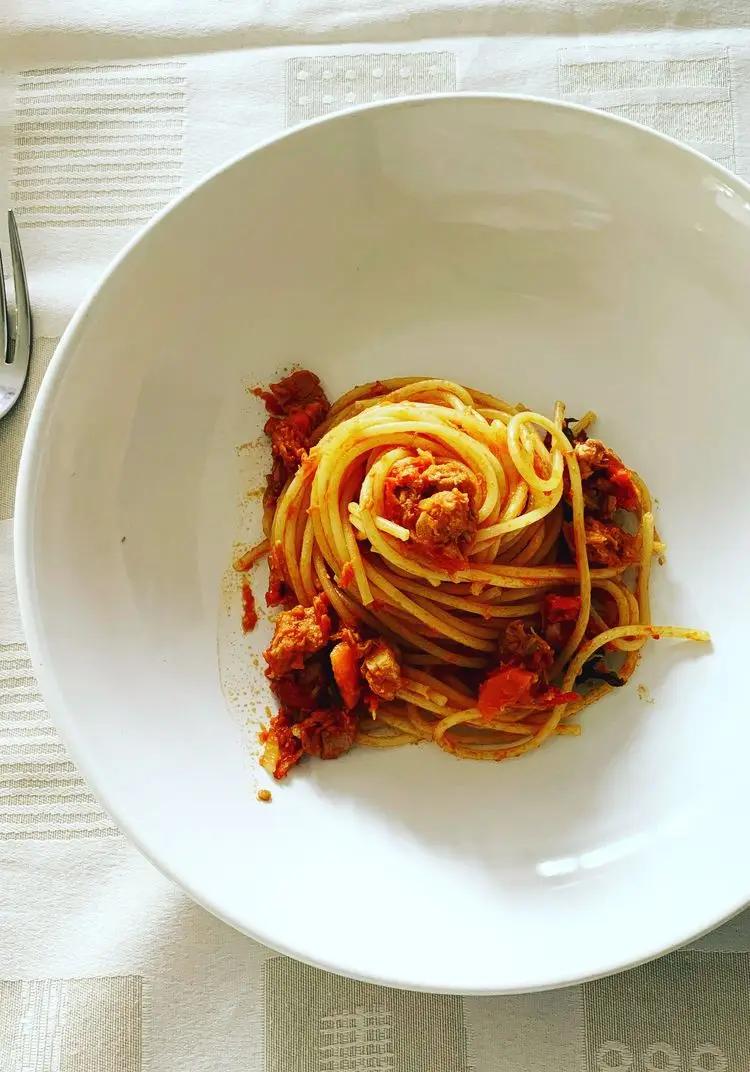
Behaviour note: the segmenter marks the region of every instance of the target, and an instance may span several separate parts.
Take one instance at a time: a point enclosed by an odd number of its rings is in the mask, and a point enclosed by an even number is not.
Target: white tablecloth
[[[346,5],[334,0],[4,0],[0,4],[0,207],[14,206],[23,231],[37,335],[29,387],[15,412],[0,423],[0,1072],[589,1072],[628,1071],[745,1072],[750,1068],[750,916],[740,917],[693,947],[614,978],[552,993],[506,998],[468,999],[409,994],[353,983],[289,961],[237,934],[201,910],[142,859],[107,818],[64,753],[37,690],[17,612],[12,571],[12,522],[15,470],[31,403],[56,342],[82,296],[139,225],[181,189],[224,160],[290,124],[366,100],[444,90],[504,90],[581,101],[653,126],[695,146],[750,177],[750,0],[360,0]]]

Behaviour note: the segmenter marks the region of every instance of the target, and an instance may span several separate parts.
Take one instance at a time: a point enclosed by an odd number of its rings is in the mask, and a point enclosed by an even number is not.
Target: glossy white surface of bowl
[[[123,255],[67,331],[37,402],[23,459],[16,524],[18,578],[24,621],[45,697],[76,759],[116,820],[144,851],[208,908],[261,941],[333,970],[393,985],[462,992],[504,992],[563,985],[650,957],[712,926],[750,900],[750,856],[746,850],[750,732],[746,708],[750,510],[744,488],[750,372],[750,212],[747,187],[708,161],[629,124],[575,108],[521,99],[468,97],[419,100],[363,110],[301,128],[231,163],[162,214]],[[319,372],[332,398],[359,381],[409,373],[449,377],[544,408],[563,397],[573,414],[594,407],[602,436],[645,476],[660,504],[658,523],[669,546],[668,564],[653,577],[654,620],[711,629],[715,645],[709,653],[667,642],[650,646],[637,676],[655,698],[644,704],[633,683],[584,714],[581,739],[561,738],[522,760],[499,765],[460,762],[429,747],[355,752],[341,761],[301,766],[267,805],[258,805],[243,735],[222,694],[217,667],[217,623],[224,613],[220,581],[230,559],[245,475],[236,446],[259,435],[263,416],[242,385],[270,380],[293,361]]]

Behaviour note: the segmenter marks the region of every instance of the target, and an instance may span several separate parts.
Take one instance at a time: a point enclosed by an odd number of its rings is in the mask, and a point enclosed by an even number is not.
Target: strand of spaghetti
[[[408,720],[413,730],[422,740],[433,741],[433,729],[434,721],[424,715],[412,704],[406,704],[406,708]]]
[[[373,737],[386,733],[401,735],[408,737],[409,741],[403,743],[415,743],[422,738],[414,729],[406,711],[400,711],[394,701],[381,703],[376,710],[372,712],[371,716],[360,723],[360,731],[366,732]]]
[[[295,581],[299,584],[302,595],[301,603],[308,603],[308,594],[303,575],[303,549],[305,532],[309,521],[309,517],[307,508],[309,504],[309,483],[303,488],[303,494],[294,505],[294,523],[292,531],[294,552],[296,557],[297,571]],[[309,595],[310,602],[315,593]]]
[[[359,503],[355,502],[350,502],[348,506],[350,521],[355,531],[355,535],[357,539],[366,539],[360,515],[360,510]]]
[[[501,464],[505,478],[506,492],[505,500],[497,519],[497,523],[506,523],[520,517],[527,508],[527,504],[529,500],[529,488],[521,479],[512,461],[507,444],[507,434],[505,425],[499,422],[492,422],[491,429],[494,438],[493,449]],[[500,534],[493,537],[490,531],[490,526],[484,525],[484,539],[493,538],[494,552],[487,560],[492,561],[500,546]],[[489,531],[491,536],[486,536]]]
[[[360,402],[366,398],[373,398],[382,403],[389,393],[386,388],[378,393],[376,383],[371,385],[369,394],[360,391],[358,397],[352,401],[343,409],[339,410],[320,425],[313,434],[313,442],[317,443],[333,429],[350,422],[354,419],[361,416],[363,411]]]
[[[272,545],[279,542],[283,542],[287,519],[290,509],[302,495],[305,484],[309,482],[309,468],[303,465],[299,467],[293,477],[287,482],[279,497],[273,519],[273,523],[270,536]]]
[[[497,539],[498,549],[496,554],[491,563],[496,564],[501,559],[508,560],[524,546],[526,542],[537,528],[545,523],[545,516],[537,520],[532,519],[531,523],[523,526],[517,526],[514,530],[502,533],[493,538]]]
[[[372,516],[375,527],[381,532],[405,543],[411,539],[411,533],[401,525],[397,525],[382,515],[386,512],[385,493],[385,483],[394,465],[409,456],[408,452],[401,447],[385,452],[375,461],[368,471],[361,487],[358,517],[359,519],[364,508]],[[477,491],[473,505],[475,510],[479,509],[480,483],[484,485],[485,479],[483,475],[477,483]]]
[[[382,721],[387,725],[399,729],[404,732],[412,732],[416,739],[430,741],[432,737],[429,721],[421,717],[412,705],[406,705],[407,715],[404,717],[383,706],[378,709],[377,715],[378,721]]]
[[[334,402],[329,412],[328,418],[315,430],[315,443],[332,427],[358,412],[354,404],[365,399],[386,400],[395,390],[420,383],[420,377],[398,377],[374,381],[351,389]],[[462,388],[468,390],[475,408],[479,408],[483,405],[492,407],[504,415],[510,415],[525,407],[519,407],[493,395],[470,388]]]
[[[332,564],[337,573],[341,564],[348,559],[349,553],[346,536],[346,528],[351,527],[347,509],[345,521],[341,514],[341,486],[348,477],[351,481],[350,468],[358,461],[367,448],[361,443],[349,450],[337,449],[333,451],[324,451],[322,443],[318,446],[322,460],[317,469],[313,483],[313,493],[311,500],[320,506],[320,519],[335,559]]]
[[[455,426],[470,423],[468,415],[451,412],[451,421],[447,420],[446,411],[440,412],[438,407],[415,403],[410,407],[402,405],[393,407],[397,413],[378,412],[377,423],[368,425],[360,423],[356,430],[358,441],[362,442],[366,439],[369,445],[374,441],[386,443],[390,446],[407,445],[414,450],[414,434],[432,438],[450,449],[451,453],[468,464],[482,479],[485,489],[485,499],[477,511],[477,520],[480,525],[497,511],[504,479],[502,466],[486,442],[475,439]],[[489,438],[489,426],[486,427],[482,440]],[[427,438],[427,450],[436,445]],[[481,435],[483,429],[474,429]]]
[[[628,598],[628,590],[617,582],[608,580],[593,580],[592,585],[592,590],[606,593],[614,601],[618,616],[618,624],[629,624],[639,619],[632,617],[632,606]],[[592,617],[595,612],[592,607]],[[605,628],[611,627],[605,624]]]
[[[596,582],[597,588],[605,589],[605,585],[612,586],[610,590],[617,602],[618,607],[619,625],[638,624],[650,624],[642,621],[638,601],[630,590],[614,582]],[[646,642],[646,638],[632,640],[624,639],[612,641],[610,647],[620,651],[632,651],[641,649]],[[597,623],[602,630],[606,630],[610,625],[600,619]]]
[[[305,592],[299,568],[299,557],[296,539],[296,513],[291,524],[287,524],[282,531],[281,544],[287,577],[298,602],[305,603]]]
[[[355,535],[354,529],[349,520],[348,507],[342,504],[342,512],[346,511],[346,524],[343,525],[346,547],[359,593],[361,603],[366,607],[372,603],[374,598],[368,581],[363,560]]]
[[[401,687],[408,691],[422,696],[443,707],[448,704],[449,698],[444,689],[434,687],[435,684],[439,686],[441,684],[435,678],[433,685],[418,681],[409,671],[402,673],[402,683]]]
[[[385,432],[397,435],[407,433],[433,436],[437,439],[460,444],[461,428],[468,426],[478,437],[465,444],[477,458],[481,448],[488,444],[491,439],[489,425],[471,411],[457,412],[434,404],[418,402],[387,404],[378,398],[378,407],[375,415],[367,411],[345,422],[346,427],[336,426],[319,441],[317,446],[326,446],[329,441],[334,442],[337,436],[354,437],[359,441],[366,435],[376,439]],[[391,437],[390,445],[395,441]]]
[[[502,590],[492,589],[490,590],[488,602],[494,605],[510,606],[515,605],[524,600],[531,598],[537,599],[543,596],[549,591],[550,585],[545,584],[536,587],[530,586],[524,589],[514,589]]]
[[[491,744],[485,747],[470,747],[459,744],[451,739],[448,733],[452,726],[461,724],[462,717],[466,712],[461,712],[456,716],[446,716],[435,728],[435,741],[444,749],[464,758],[498,761],[517,757],[538,746],[537,741],[541,732],[527,734],[524,739],[516,743],[495,748]],[[559,718],[554,722],[554,714],[542,728],[547,731],[544,738],[553,734],[570,735],[578,735],[581,729],[576,726],[559,726]]]
[[[481,624],[471,620],[454,614],[438,607],[429,605],[428,599],[416,597],[414,602],[435,620],[449,626],[453,626],[464,633],[475,638],[488,641],[491,646],[486,649],[494,652],[497,646],[499,635],[503,630],[492,624]]]
[[[302,465],[287,486],[278,502],[271,533],[271,542],[273,546],[282,545],[287,576],[298,601],[303,602],[305,598],[305,590],[299,567],[299,550],[296,543],[297,523],[300,507],[306,505],[308,496],[305,492],[305,485],[310,481],[305,469]]]
[[[322,557],[329,567],[335,573],[339,573],[343,563],[336,555],[328,541],[324,521],[324,514],[320,507],[312,500],[309,509],[309,516],[313,524],[314,542]]]
[[[578,566],[543,566],[534,568],[517,567],[500,563],[495,567],[491,565],[484,566],[480,569],[460,568],[450,575],[450,579],[467,580],[481,580],[488,584],[494,584],[502,587],[515,588],[536,587],[542,584],[549,586],[558,582],[564,584],[573,584],[579,581]],[[625,566],[600,568],[588,571],[590,576],[605,579],[618,576],[624,572]]]
[[[598,415],[593,411],[589,410],[578,420],[571,423],[570,428],[570,432],[574,439],[582,432],[587,430],[596,420]]]
[[[264,538],[235,559],[233,563],[233,569],[238,572],[246,572],[262,557],[267,554],[270,547],[270,542],[268,538]]]
[[[591,587],[592,579],[587,554],[582,484],[579,465],[574,450],[567,450],[564,455],[569,477],[573,518],[573,534],[579,585],[580,603],[576,622],[571,635],[556,659],[550,672],[551,677],[555,677],[566,664],[578,647],[584,635],[588,623],[591,606]]]
[[[635,484],[641,504],[641,508],[644,513],[649,512],[653,513],[652,500],[648,487],[638,473],[634,470],[630,470],[631,478]]]
[[[493,652],[496,647],[496,641],[475,636],[464,628],[458,627],[448,615],[435,610],[431,611],[416,602],[388,581],[372,563],[367,562],[364,569],[373,586],[384,599],[403,610],[417,622],[434,630],[438,635],[474,650]]]
[[[518,734],[519,728],[528,730],[529,726],[533,720],[546,717],[546,713],[530,706],[519,709],[507,709],[495,717],[490,719],[479,715],[473,705],[468,705],[472,708],[471,719],[467,724],[476,730],[485,732],[490,731],[497,731],[508,732],[507,727],[512,727],[514,733]],[[463,704],[465,710],[467,705]]]
[[[555,423],[542,415],[534,412],[526,411],[514,415],[507,426],[507,442],[513,463],[529,487],[540,492],[551,492],[561,486],[563,470],[563,453],[570,452],[570,444]],[[541,454],[541,447],[547,453],[538,436],[534,432],[530,448],[523,441],[523,434],[528,431],[529,424],[543,428],[552,438],[551,470],[548,477],[543,477],[536,472],[533,463],[535,457]]]
[[[475,594],[471,593],[476,603],[483,604],[489,607],[515,603],[533,598],[537,599],[544,595],[549,588],[551,584],[539,584],[522,588],[511,588],[505,589],[496,586],[488,587],[483,586],[481,591]],[[452,583],[443,581],[439,590],[451,595],[465,596],[471,590],[471,586],[466,582]],[[413,578],[414,583],[420,583]]]
[[[541,520],[530,525],[505,534],[499,537],[500,546],[493,562],[497,564],[501,561],[510,565],[512,560],[524,547],[527,542],[534,534],[539,527],[544,527],[547,518],[542,518]]]
[[[402,675],[409,683],[411,689],[417,692],[414,682],[418,683],[432,691],[441,693],[449,700],[460,706],[466,706],[467,693],[459,690],[444,681],[417,669],[411,667],[404,669]]]
[[[528,615],[533,612],[531,606],[524,605],[518,613],[505,613],[505,608],[498,614],[490,607],[490,613],[485,613],[481,605],[473,605],[469,600],[454,599],[449,596],[443,596],[436,590],[437,600],[430,599],[434,589],[420,592],[417,585],[407,587],[399,582],[399,589],[411,592],[415,601],[425,612],[430,613],[441,622],[465,632],[476,638],[486,640],[495,646],[499,636],[504,630],[504,619]]]
[[[459,695],[464,697],[464,703],[466,698],[471,698],[472,692],[467,683],[463,682],[453,673],[447,672],[442,675],[441,681],[451,686]]]
[[[460,722],[456,724],[462,728],[455,737],[463,743],[472,743],[481,748],[496,746],[497,742],[493,735],[498,734],[508,735],[512,737],[528,737],[531,731],[528,725],[521,723],[509,722],[505,723],[497,722],[482,733],[475,731],[476,722],[472,721],[467,723]],[[464,724],[469,728],[463,729]]]
[[[319,509],[320,526],[331,552],[336,552],[344,558],[346,553],[346,543],[338,509],[334,509],[334,503],[338,503],[341,482],[350,467],[375,446],[388,445],[401,441],[415,447],[421,443],[429,447],[430,441],[418,435],[420,428],[401,422],[399,429],[392,425],[390,433],[386,427],[373,428],[361,427],[355,418],[348,429],[334,428],[319,443],[309,456],[317,462],[311,493],[311,505]]]
[[[502,412],[507,415],[511,415],[517,411],[519,407],[497,396],[470,387],[468,389],[474,405],[478,408],[483,406],[492,408]]]
[[[410,538],[410,533],[408,529],[382,516],[376,515],[374,519],[374,523],[379,530],[403,542],[407,542]]]
[[[394,701],[382,701],[372,713],[371,717],[366,720],[367,724],[376,727],[381,721],[383,725],[398,729],[404,732],[413,732],[408,715],[407,706]]]
[[[306,596],[306,604],[310,605],[316,592],[313,575],[313,550],[315,545],[314,536],[314,528],[311,517],[307,515],[300,554],[300,573]]]
[[[473,600],[468,597],[454,597],[429,588],[421,598],[461,610],[469,614],[476,615],[489,620],[497,618],[519,618],[540,614],[542,607],[541,601],[522,601],[515,603],[505,603],[494,605]],[[404,582],[400,583],[404,590],[414,592],[417,586],[409,587]]]
[[[279,543],[283,543],[283,528],[281,525],[282,518],[285,518],[287,510],[291,505],[293,498],[288,494],[290,486],[296,481],[299,483],[303,478],[299,470],[293,479],[287,483],[280,493],[273,516],[268,536],[271,548],[275,546]]]
[[[505,412],[494,407],[474,406],[475,410],[489,422],[498,422],[506,426],[512,415]]]
[[[472,729],[465,729],[461,726],[450,731],[450,737],[457,744],[472,747],[478,752],[497,749],[500,744],[513,743],[513,738],[519,737],[519,730],[507,733],[500,731],[483,735]],[[567,735],[579,735],[580,726],[576,724],[566,724],[558,727],[556,732]],[[479,759],[484,757],[472,753],[460,758]]]
[[[447,664],[474,669],[482,669],[486,667],[488,662],[486,657],[455,652],[442,646],[406,627],[398,618],[384,610],[379,610],[378,615],[379,621],[386,626],[388,630],[412,647],[434,659],[433,665]],[[411,657],[417,659],[416,654]]]
[[[545,539],[545,530],[543,525],[538,525],[532,531],[522,547],[509,559],[508,564],[521,565],[525,565],[532,564],[535,556]]]
[[[449,751],[455,751],[454,746],[466,746],[470,744],[476,746],[476,752],[495,749],[503,741],[498,739],[523,737],[528,740],[531,735],[529,726],[516,723],[503,723],[499,721],[493,724],[491,732],[480,732],[474,728],[479,724],[475,721],[466,721],[467,715],[471,717],[471,711],[466,709],[446,716],[441,720],[432,722],[417,712],[414,706],[410,705],[412,723],[422,734]],[[566,726],[560,731],[566,734],[578,735],[580,726]],[[461,727],[453,737],[448,738],[447,730]],[[485,758],[472,752],[468,753],[467,758]],[[436,741],[436,730],[439,725],[441,730]]]
[[[331,406],[326,420],[316,429],[314,434],[319,439],[332,427],[346,419],[344,413],[352,408],[353,403],[366,398],[382,398],[387,396],[389,392],[403,386],[418,382],[421,377],[400,377],[373,381],[366,384],[356,386],[338,398]]]
[[[421,598],[489,619],[496,617],[519,617],[538,613],[542,607],[539,601],[493,606],[486,602],[464,596],[457,596],[407,578],[381,570],[383,574],[391,583],[396,584],[403,590]]]
[[[273,524],[274,514],[274,507],[268,498],[264,495],[262,519],[261,524],[263,535],[270,540],[270,537]]]
[[[349,626],[356,626],[361,619],[346,602],[340,589],[333,582],[328,574],[322,555],[317,549],[313,554],[313,566],[321,589],[327,597],[333,608],[344,623]]]
[[[371,399],[362,400],[358,403],[364,407],[369,407],[383,403],[394,403],[404,400],[411,400],[415,397],[422,395],[434,395],[441,392],[449,396],[453,396],[460,400],[463,405],[472,406],[473,401],[470,391],[462,386],[447,380],[429,379],[413,381],[390,392],[385,396],[376,397]]]
[[[538,550],[536,556],[529,564],[535,566],[544,564],[554,549],[559,538],[562,529],[563,515],[561,509],[558,509],[545,518],[545,538]]]
[[[393,468],[400,461],[410,457],[409,452],[401,447],[385,452],[375,461],[368,471],[360,493],[360,504],[368,503],[371,511],[376,518],[387,513],[385,497],[385,486]],[[483,510],[493,517],[499,509],[499,499],[495,500],[495,485],[491,484],[494,478],[490,468],[482,468],[474,471],[476,491],[472,497],[472,506],[477,515]],[[500,467],[494,477],[500,477],[497,481],[497,496],[504,494],[504,475]],[[490,454],[483,460],[490,466]],[[489,481],[490,493],[486,491]]]
[[[613,692],[615,687],[608,683],[601,683],[579,700],[570,702],[562,719],[566,722],[586,708],[596,702],[608,693]],[[638,663],[640,656],[640,650],[628,652],[625,660],[617,674],[624,685],[631,677]]]
[[[322,591],[326,594],[337,613],[342,619],[346,625],[355,626],[362,624],[394,644],[398,644],[399,634],[387,627],[387,623],[379,615],[377,618],[348,595],[346,591],[334,583],[327,571],[325,563],[319,553],[315,551],[313,559],[316,573]]]
[[[356,738],[356,742],[359,746],[380,748],[393,747],[400,747],[409,744],[415,743],[416,739],[415,735],[407,733],[396,733],[388,735],[380,735],[370,732],[364,731],[360,729],[357,734]]]
[[[348,467],[375,443],[386,440],[391,443],[398,438],[396,431],[425,431],[433,425],[424,423],[417,428],[397,421],[386,435],[377,427],[363,430],[356,445],[348,450],[325,451],[325,459],[318,465],[313,483],[312,505],[321,505],[320,519],[333,551],[344,561],[347,551],[344,525],[349,528],[348,511],[345,522],[340,510],[333,508],[333,503],[338,502],[341,481]],[[481,509],[490,512],[495,506],[498,492],[497,475],[491,465],[486,464],[483,473],[488,490],[486,499]],[[371,486],[372,470],[365,476],[360,497],[361,516],[364,522],[366,508],[368,504],[367,491]],[[483,463],[496,461],[488,450],[478,459]],[[445,431],[457,436],[455,429],[441,429],[438,422],[434,422],[434,429],[438,434]],[[325,441],[321,441],[316,449],[322,453]],[[373,542],[368,526],[364,525],[369,539]],[[331,453],[336,454],[336,461],[332,462],[329,457]],[[377,532],[373,522],[372,529]]]
[[[447,716],[437,723],[433,731],[433,740],[442,748],[453,753],[473,758],[493,760],[504,758],[505,754],[523,746],[523,744],[497,749],[482,749],[460,744],[449,737],[448,731],[452,728],[466,722],[471,715],[471,711],[461,711]],[[530,740],[532,736],[527,734],[526,741]],[[473,713],[478,716],[478,711]]]
[[[475,708],[467,708],[457,711],[453,711],[443,717],[435,726],[433,730],[433,737],[436,743],[440,744],[448,730],[458,725],[475,721],[481,717],[479,711]]]
[[[651,622],[651,614],[649,594],[649,583],[654,544],[655,530],[653,514],[647,510],[641,517],[641,555],[637,586],[637,597],[641,622],[648,626]]]
[[[566,671],[562,687],[564,691],[569,691],[584,664],[595,651],[616,639],[641,637],[655,639],[668,638],[685,639],[701,643],[710,643],[710,635],[705,631],[673,626],[629,625],[615,627],[600,634],[581,646]]]
[[[437,566],[427,566],[414,557],[410,557],[379,531],[369,513],[362,509],[360,516],[363,529],[374,551],[392,565],[411,575],[424,577],[436,586],[443,581],[459,581],[480,582],[501,587],[515,588],[536,587],[543,583],[552,584],[559,582],[575,583],[579,576],[577,566],[531,568],[489,564],[473,567],[469,564],[459,565],[459,559],[455,569],[448,570]],[[616,576],[623,572],[624,567],[593,570],[592,576],[607,578]]]
[[[445,704],[439,704],[418,693],[414,693],[407,689],[402,688],[397,691],[397,698],[405,702],[410,702],[421,709],[433,712],[441,715],[445,709]]]
[[[363,482],[360,498],[360,514],[358,520],[362,522],[362,528],[373,546],[374,550],[393,564],[399,565],[408,572],[412,572],[426,577],[431,583],[436,584],[445,577],[445,571],[437,572],[433,569],[426,568],[411,558],[397,551],[393,544],[380,536],[374,523],[368,525],[367,508],[373,496],[372,482],[377,470],[377,466],[373,466]],[[476,579],[485,580],[481,575]],[[385,460],[380,458],[379,465]]]

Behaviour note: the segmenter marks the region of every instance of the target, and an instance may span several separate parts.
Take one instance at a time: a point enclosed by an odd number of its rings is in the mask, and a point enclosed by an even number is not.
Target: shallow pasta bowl
[[[128,247],[65,333],[35,408],[22,463],[15,533],[21,610],[42,689],[77,762],[121,827],[153,861],[210,910],[260,941],[332,970],[392,985],[459,992],[509,992],[564,985],[652,957],[713,926],[750,900],[750,859],[744,850],[750,738],[745,681],[750,587],[746,551],[750,507],[743,487],[746,405],[750,392],[750,190],[708,160],[642,129],[586,110],[532,100],[484,96],[417,100],[357,111],[296,130],[238,159],[178,200]],[[580,739],[560,737],[522,760],[501,764],[461,762],[434,749],[358,750],[337,762],[302,765],[268,804],[258,804],[252,718],[269,701],[253,663],[268,638],[268,622],[243,641],[230,565],[233,544],[259,532],[258,500],[246,496],[268,463],[259,438],[264,414],[245,386],[270,380],[295,361],[318,372],[332,397],[375,376],[421,375],[451,378],[549,412],[558,397],[576,414],[593,407],[603,436],[646,479],[659,503],[658,523],[670,552],[653,585],[654,620],[710,629],[715,644],[708,653],[663,641],[647,650],[635,681],[586,712]]]

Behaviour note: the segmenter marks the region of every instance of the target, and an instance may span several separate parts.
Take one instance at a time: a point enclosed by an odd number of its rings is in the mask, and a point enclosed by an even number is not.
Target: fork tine
[[[8,321],[7,304],[2,256],[0,251],[0,362],[6,362],[9,358]]]
[[[24,370],[28,365],[32,342],[32,328],[30,304],[24,262],[14,213],[11,209],[8,214],[8,223],[16,302],[16,327],[12,358],[13,363]]]

